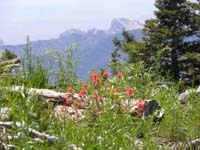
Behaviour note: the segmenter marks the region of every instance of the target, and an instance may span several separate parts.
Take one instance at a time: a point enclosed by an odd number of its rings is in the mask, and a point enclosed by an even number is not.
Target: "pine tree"
[[[158,51],[166,47],[169,47],[169,51],[165,55],[165,59],[167,62],[169,64],[173,79],[178,80],[181,71],[187,68],[183,67],[188,65],[188,63],[192,64],[193,69],[196,68],[195,64],[200,64],[195,61],[199,61],[193,56],[198,56],[200,53],[200,2],[190,2],[186,0],[156,0],[155,5],[157,9],[155,12],[156,19],[146,20],[145,25],[144,31],[145,37],[144,39],[146,48],[150,51],[152,56],[156,55]],[[183,58],[187,58],[184,60],[183,62]],[[194,75],[194,72],[190,74]],[[197,74],[199,71],[197,69]],[[190,58],[187,56],[191,56]]]
[[[121,55],[128,54],[128,63],[135,63],[144,59],[146,58],[143,55],[143,50],[145,49],[144,47],[144,43],[136,41],[134,35],[125,30],[123,30],[122,35],[122,39],[115,38],[113,41],[113,43],[115,46],[115,48],[113,52],[112,51],[111,59],[111,63],[116,64],[125,60],[122,59],[125,58]]]

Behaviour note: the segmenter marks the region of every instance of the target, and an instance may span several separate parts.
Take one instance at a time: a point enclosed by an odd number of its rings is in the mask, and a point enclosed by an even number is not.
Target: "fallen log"
[[[193,149],[191,150],[196,150],[200,149],[200,139],[195,139],[197,140],[193,140],[190,142],[189,143],[186,149],[188,150]]]
[[[60,139],[58,137],[54,136],[52,136],[48,134],[41,132],[38,131],[32,128],[28,128],[28,129],[29,134],[30,133],[37,137],[32,139],[37,142],[43,143],[44,141],[41,139],[39,138],[44,138],[48,140],[51,143],[56,142],[54,141],[60,142]],[[9,122],[0,122],[0,126],[2,126],[8,128],[13,128],[15,124],[18,128],[23,127],[23,128],[23,129],[27,129],[27,128],[24,128],[25,127],[24,121],[23,123],[17,122],[15,123],[11,121]],[[0,150],[4,150],[12,148],[17,148],[17,146],[15,145],[7,145],[0,141]],[[67,143],[70,145],[68,145],[70,149],[72,148],[77,150],[81,150],[83,149],[76,146],[76,145],[72,143]],[[13,136],[9,139],[11,140],[13,137]]]
[[[7,61],[0,62],[0,66],[3,66],[15,64],[18,64],[22,61],[18,58],[14,58],[16,59],[7,60]]]
[[[10,64],[8,65],[7,65],[2,68],[4,72],[5,71],[9,69],[20,67],[20,64]]]
[[[73,98],[81,101],[81,98],[77,95],[79,94],[73,94],[73,95],[70,93],[66,93],[58,92],[53,90],[45,89],[28,88],[24,88],[23,86],[13,86],[15,87],[8,88],[6,88],[12,92],[16,92],[21,93],[22,96],[25,97],[25,94],[31,95],[35,95],[44,97],[49,100],[51,101],[55,101],[56,102],[65,100],[70,96],[74,97]]]
[[[58,137],[54,136],[51,136],[45,133],[42,133],[34,129],[30,128],[28,128],[28,131],[36,136],[41,137],[43,137],[49,140],[50,141],[58,141],[59,140]]]
[[[49,140],[50,141],[58,141],[59,140],[58,137],[54,136],[51,136],[45,133],[42,133],[34,129],[30,128],[28,128],[29,133],[30,133],[36,136],[41,138],[45,138]],[[15,124],[17,126],[15,127],[21,128],[19,127],[24,127],[25,126],[24,123],[16,122],[17,123],[11,122],[0,122],[0,126],[2,126],[8,128],[13,128]]]

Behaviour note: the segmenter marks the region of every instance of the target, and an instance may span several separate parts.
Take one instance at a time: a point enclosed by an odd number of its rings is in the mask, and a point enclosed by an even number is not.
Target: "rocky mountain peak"
[[[136,20],[132,20],[125,18],[116,18],[112,20],[110,30],[112,32],[120,32],[124,29],[129,30],[141,29],[143,28],[143,24]]]
[[[94,28],[87,31],[85,31],[78,29],[71,29],[66,31],[61,34],[60,34],[59,38],[66,38],[72,36],[76,36],[80,37],[86,35],[99,35],[110,34],[121,33],[123,29],[129,30],[129,31],[137,29],[141,29],[143,28],[143,24],[136,20],[132,20],[125,18],[114,18],[111,23],[111,27],[109,29],[105,30],[101,30]]]
[[[68,30],[64,32],[61,34],[60,34],[59,38],[68,37],[74,35],[81,35],[85,33],[85,32],[79,29],[72,29]]]

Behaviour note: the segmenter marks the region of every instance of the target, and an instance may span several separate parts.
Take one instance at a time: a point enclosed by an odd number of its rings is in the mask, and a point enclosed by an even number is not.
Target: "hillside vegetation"
[[[70,149],[74,150],[89,149],[101,150],[114,149],[125,150],[142,149],[149,150],[164,149],[169,150],[184,149],[193,150],[200,149],[200,90],[199,65],[200,39],[199,35],[200,27],[200,4],[197,2],[192,2],[184,0],[171,1],[167,0],[156,0],[157,11],[155,12],[156,18],[146,21],[144,31],[144,40],[140,42],[136,41],[132,35],[126,31],[122,31],[123,39],[114,38],[115,48],[111,56],[111,61],[109,65],[111,71],[103,69],[99,70],[91,70],[87,81],[81,81],[77,76],[76,68],[77,66],[77,60],[73,58],[75,51],[76,45],[72,45],[64,54],[54,50],[44,56],[37,57],[33,56],[33,52],[31,47],[29,38],[27,38],[27,43],[23,51],[23,56],[19,58],[14,54],[7,50],[3,51],[0,56],[0,150],[8,149],[27,150],[31,149],[52,150],[66,150]],[[42,61],[46,59],[50,67],[46,68]],[[122,60],[125,53],[128,57],[128,61]],[[186,38],[195,37],[191,41]],[[56,68],[52,62],[57,62]],[[52,75],[55,81],[52,85]]]
[[[84,82],[76,80],[71,81],[64,78],[58,78],[64,81],[59,81],[59,86],[48,87],[48,71],[37,62],[34,66],[30,65],[36,61],[30,57],[26,57],[26,61],[22,62],[23,66],[19,69],[14,69],[11,73],[8,69],[1,73],[1,78],[0,82],[1,86],[0,107],[1,114],[0,119],[0,139],[6,149],[97,149],[184,149],[190,145],[192,146],[189,141],[200,138],[199,117],[200,102],[198,93],[194,90],[190,94],[189,98],[182,105],[178,100],[178,96],[179,92],[182,88],[182,84],[169,82],[165,80],[160,76],[153,73],[151,69],[147,70],[142,62],[134,64],[125,64],[121,66],[121,71],[116,74],[111,75],[108,71],[91,72],[90,81]],[[145,117],[145,102],[152,99],[156,100],[165,113],[157,120],[155,120],[156,111]],[[68,68],[64,68],[65,78],[71,72],[65,72]],[[47,89],[51,88],[51,90],[41,92],[42,88]],[[55,96],[56,91],[61,92],[60,96]],[[13,54],[11,58],[17,59]],[[30,48],[27,55],[30,56]]]

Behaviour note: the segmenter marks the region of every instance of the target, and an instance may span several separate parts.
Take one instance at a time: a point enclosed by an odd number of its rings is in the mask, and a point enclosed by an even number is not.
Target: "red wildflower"
[[[97,96],[96,95],[92,95],[91,98],[95,100],[97,99]]]
[[[86,90],[85,89],[81,89],[79,92],[78,96],[81,98],[86,94]]]
[[[107,77],[111,74],[109,72],[105,70],[103,73],[103,77],[105,78],[109,78]]]
[[[85,104],[83,103],[79,103],[78,106],[79,109],[84,109],[85,108]]]
[[[69,93],[73,93],[74,92],[74,88],[72,86],[68,86],[70,87],[67,87],[67,92]]]
[[[131,87],[127,87],[125,91],[125,95],[126,94],[129,96],[134,96],[134,89]]]
[[[103,113],[104,112],[100,109],[98,110],[97,111],[98,116],[99,115]]]
[[[100,96],[98,97],[98,101],[103,102],[103,98],[104,97]]]
[[[139,99],[141,100],[137,100],[134,104],[134,106],[135,106],[137,111],[141,111],[140,112],[144,110],[144,107],[145,103],[149,102],[147,100]]]
[[[100,80],[99,74],[97,72],[93,72],[91,75],[91,82],[94,83],[98,83]]]
[[[123,79],[123,75],[120,71],[117,75],[117,77],[121,79],[122,77]]]

